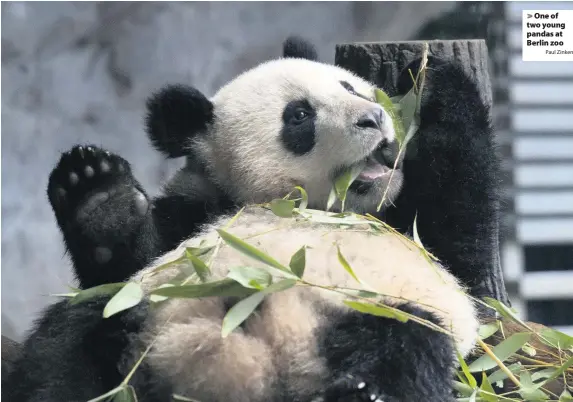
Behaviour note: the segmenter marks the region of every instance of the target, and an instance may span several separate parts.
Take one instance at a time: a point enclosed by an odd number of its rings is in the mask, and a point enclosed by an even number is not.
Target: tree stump
[[[337,44],[336,48],[335,64],[353,72],[383,89],[392,96],[397,93],[397,82],[401,71],[412,61],[422,55],[424,42],[429,44],[428,55],[455,61],[462,65],[465,71],[476,80],[482,99],[491,109],[492,103],[492,87],[488,67],[488,51],[485,40],[448,40],[389,42]],[[488,234],[492,245],[492,249],[496,251],[490,257],[491,263],[488,268],[487,279],[482,285],[486,289],[485,293],[509,306],[510,304],[504,282],[499,253],[499,217],[496,217],[496,229]]]
[[[370,43],[340,44],[336,46],[335,64],[352,71],[390,93],[395,93],[399,73],[413,60],[421,56],[424,42],[429,44],[429,55],[454,60],[461,64],[465,70],[469,74],[477,81],[480,92],[486,104],[492,105],[492,90],[488,67],[488,53],[487,46],[484,40],[451,40],[443,41],[436,40],[428,41],[382,42]]]

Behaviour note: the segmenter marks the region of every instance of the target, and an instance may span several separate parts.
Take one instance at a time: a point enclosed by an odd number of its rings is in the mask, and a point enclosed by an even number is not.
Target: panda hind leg
[[[400,402],[409,401],[454,402],[452,383],[455,365],[453,342],[448,335],[411,321],[404,323],[394,319],[374,316],[357,312],[339,313],[333,312],[328,326],[322,329],[319,339],[320,353],[326,360],[332,381],[325,389],[323,402],[352,402],[367,401]],[[397,307],[406,312],[437,324],[438,320],[433,315],[410,304],[405,304]]]
[[[81,286],[85,288],[126,279],[140,268],[143,262],[138,260],[138,253],[133,249],[136,242],[134,238],[145,231],[145,224],[149,219],[149,200],[143,189],[133,176],[128,162],[119,156],[92,145],[78,146],[62,154],[57,165],[50,174],[47,193],[65,242],[66,247],[74,263],[75,272]]]

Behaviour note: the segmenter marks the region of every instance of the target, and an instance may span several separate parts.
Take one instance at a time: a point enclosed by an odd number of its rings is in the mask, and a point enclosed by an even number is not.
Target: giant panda
[[[360,275],[383,293],[419,302],[388,301],[411,313],[453,330],[454,338],[416,323],[352,312],[321,292],[296,288],[268,296],[253,316],[225,340],[220,337],[220,320],[236,299],[170,300],[157,309],[145,303],[105,320],[100,314],[109,298],[100,296],[78,306],[62,302],[52,305],[37,323],[24,347],[24,356],[16,366],[10,381],[13,401],[87,400],[109,391],[123,379],[166,315],[175,319],[157,339],[145,363],[132,380],[141,401],[165,401],[174,392],[205,401],[343,401],[366,400],[405,401],[452,401],[451,381],[457,350],[465,356],[473,345],[478,324],[475,307],[465,289],[475,294],[480,282],[480,271],[493,250],[487,248],[495,195],[495,160],[487,108],[480,102],[474,82],[455,65],[432,60],[430,78],[435,85],[425,97],[415,160],[396,160],[396,140],[388,114],[374,102],[374,86],[343,69],[314,60],[313,52],[304,46],[306,58],[286,58],[266,62],[238,76],[209,99],[194,88],[180,85],[168,86],[149,98],[147,128],[154,145],[171,157],[187,156],[189,163],[166,185],[165,194],[150,202],[124,159],[94,146],[79,146],[64,154],[51,175],[47,190],[82,286],[143,277],[146,291],[158,284],[144,274],[158,265],[152,260],[182,242],[188,244],[213,235],[213,227],[227,223],[237,207],[280,197],[299,184],[309,192],[309,207],[323,208],[335,175],[354,164],[364,168],[348,192],[347,208],[359,212],[373,212],[392,173],[383,218],[402,223],[406,232],[414,205],[422,238],[446,265],[431,265],[417,252],[388,237],[373,237],[351,232],[341,235],[342,248],[349,247],[348,259]],[[315,237],[324,228],[302,225],[261,239],[263,248],[286,255]],[[307,275],[345,285],[348,279],[329,263],[332,242],[323,241],[310,248]],[[276,217],[260,212],[247,212],[231,228],[243,235],[276,224]],[[224,266],[244,263],[229,255]],[[404,78],[401,89],[409,89]]]

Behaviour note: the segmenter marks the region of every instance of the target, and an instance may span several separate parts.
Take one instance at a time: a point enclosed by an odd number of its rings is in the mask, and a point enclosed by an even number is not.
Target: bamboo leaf
[[[270,256],[251,245],[223,230],[217,229],[219,234],[227,244],[248,256],[254,259],[279,270],[284,276],[296,279],[296,276],[286,267],[281,264]]]
[[[361,282],[354,272],[345,258],[342,254],[339,246],[337,244],[337,249],[338,259],[341,264],[344,268],[357,282],[361,283]]]
[[[188,298],[211,297],[217,296],[224,297],[243,297],[254,293],[254,289],[249,289],[244,287],[239,283],[232,279],[227,278],[222,280],[199,284],[188,285],[167,287],[154,289],[151,293],[152,294],[174,298]]]
[[[301,201],[298,207],[300,213],[301,211],[301,213],[307,208],[308,204],[308,195],[306,191],[301,187],[300,186],[296,186],[295,189],[299,190],[301,194]]]
[[[496,393],[491,384],[488,378],[485,373],[482,373],[482,382],[479,390],[484,392],[480,392],[480,397],[484,399],[484,401],[489,402],[495,402],[499,401],[499,398],[495,396]]]
[[[127,284],[122,282],[120,283],[111,283],[98,286],[86,289],[81,291],[72,299],[70,301],[71,304],[78,304],[96,297],[101,296],[110,296],[116,294],[120,290]]]
[[[400,96],[391,98],[390,99],[386,93],[379,89],[375,89],[376,102],[381,105],[384,109],[390,116],[392,120],[395,133],[396,137],[400,144],[404,141],[405,137],[405,129],[401,117],[401,106],[395,103],[399,103],[403,96]]]
[[[573,398],[566,388],[562,393],[559,398],[559,402],[573,402]]]
[[[532,335],[531,333],[516,333],[511,336],[500,343],[493,348],[492,351],[499,360],[503,362],[510,357],[521,348],[525,343],[529,341]],[[497,363],[488,355],[483,355],[469,365],[470,372],[474,372],[485,371],[497,367]]]
[[[108,392],[97,397],[89,400],[88,402],[99,402],[109,398],[113,396],[124,389],[124,385],[121,385],[109,391]]]
[[[484,340],[490,337],[496,333],[499,329],[500,328],[499,323],[497,320],[493,322],[481,325],[479,329],[478,333],[481,339]]]
[[[497,313],[506,318],[510,320],[519,324],[530,331],[534,332],[530,327],[519,318],[514,310],[506,306],[498,300],[487,297],[482,298],[486,304],[495,309]]]
[[[226,337],[246,320],[263,300],[266,295],[276,292],[285,290],[292,287],[296,284],[296,280],[286,279],[271,285],[262,291],[253,294],[237,303],[231,308],[223,319],[222,330],[222,338]]]
[[[463,356],[456,349],[457,356],[460,363],[461,368],[464,375],[468,381],[469,386],[474,390],[477,386],[477,382],[475,378],[470,372]]]
[[[275,199],[271,201],[270,206],[271,211],[276,215],[280,217],[286,218],[290,218],[293,216],[293,212],[295,207],[295,202],[291,200],[279,199]]]
[[[306,246],[303,246],[292,256],[290,261],[289,266],[292,271],[298,278],[302,278],[304,273],[306,260]]]
[[[134,282],[129,282],[117,293],[112,297],[106,305],[103,312],[103,317],[108,318],[117,313],[130,308],[140,303],[143,298],[144,293],[140,285]]]
[[[383,317],[395,319],[401,322],[407,322],[409,318],[406,313],[404,313],[396,309],[385,306],[379,306],[370,304],[347,300],[345,300],[344,303],[351,308],[360,312]]]
[[[264,288],[271,284],[272,280],[272,276],[266,271],[262,269],[253,267],[245,266],[239,267],[233,267],[228,271],[227,277],[232,279],[238,282],[245,287],[259,289]]]
[[[228,311],[223,320],[222,327],[222,336],[223,338],[227,337],[230,333],[244,322],[264,299],[265,295],[263,292],[257,292],[242,300],[236,304]]]
[[[549,346],[559,349],[569,349],[573,351],[573,337],[570,336],[562,332],[549,328],[545,328],[539,332],[540,337],[540,341]]]
[[[188,249],[185,250],[185,255],[188,260],[192,265],[199,278],[203,282],[207,282],[211,274],[209,269],[205,263],[198,257],[192,252]]]
[[[168,299],[168,297],[155,294],[151,294],[149,298],[151,302],[155,303],[163,301]],[[168,283],[167,283],[160,285],[159,288],[173,287],[175,285]]]

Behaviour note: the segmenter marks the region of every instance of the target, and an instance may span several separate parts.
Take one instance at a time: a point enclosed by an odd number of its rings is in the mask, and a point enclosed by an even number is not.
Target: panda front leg
[[[470,288],[470,292],[474,297],[492,296],[489,282],[497,251],[498,193],[499,165],[488,106],[483,101],[475,81],[457,64],[430,57],[427,70],[427,77],[421,108],[421,126],[408,146],[404,163],[404,186],[395,208],[388,210],[386,220],[390,225],[412,233],[412,224],[417,213],[417,227],[422,243],[440,259],[454,275]],[[419,70],[420,60],[415,60],[402,74],[399,83],[399,93],[405,93],[413,86],[408,69],[415,73]]]
[[[406,401],[453,402],[452,382],[455,364],[455,354],[452,340],[448,335],[411,321],[405,323],[392,319],[355,312],[338,313],[331,314],[328,326],[323,329],[319,338],[320,355],[325,358],[332,380],[322,397],[322,402],[402,402]],[[437,324],[438,320],[432,314],[412,305],[397,306],[404,311]]]
[[[153,228],[148,197],[142,187],[133,176],[129,163],[119,156],[92,145],[74,147],[62,155],[58,164],[50,174],[47,192],[67,249],[74,264],[75,272],[81,287],[85,288],[111,282],[123,281],[143,266],[153,251],[154,242],[148,240],[145,250],[137,246],[143,238],[153,238]]]

